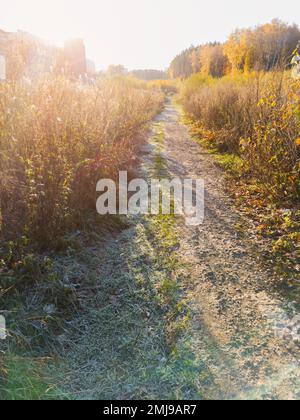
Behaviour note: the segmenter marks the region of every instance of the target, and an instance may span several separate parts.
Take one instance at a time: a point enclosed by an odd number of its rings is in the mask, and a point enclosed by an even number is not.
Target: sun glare
[[[80,18],[80,4],[83,6],[84,1],[74,2],[67,0],[63,2],[58,0],[45,0],[41,2],[33,0],[27,2],[21,1],[18,2],[18,9],[17,13],[22,16],[25,23],[25,29],[43,38],[52,43],[59,44],[63,44],[66,39],[76,36],[76,37],[84,35],[82,21]],[[34,7],[29,6],[30,2]],[[89,25],[85,25],[87,29]]]
[[[260,2],[256,0],[248,4],[239,3],[235,0],[229,0],[225,2],[218,2],[217,9],[214,2],[210,4],[203,0],[163,0],[42,0],[0,0],[1,8],[6,10],[0,17],[0,28],[9,31],[20,29],[25,30],[56,45],[61,46],[67,38],[84,38],[88,56],[96,62],[99,68],[104,68],[111,64],[123,64],[129,68],[154,68],[165,69],[177,52],[191,45],[213,41],[223,42],[236,27],[247,27],[272,20],[275,16],[280,16],[285,21],[292,23],[294,19],[294,10],[290,7],[284,7],[279,0],[273,0],[270,8],[270,1]],[[259,19],[254,11],[259,10]]]

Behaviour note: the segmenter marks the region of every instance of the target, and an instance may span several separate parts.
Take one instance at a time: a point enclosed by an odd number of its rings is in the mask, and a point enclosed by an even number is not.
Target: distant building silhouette
[[[75,39],[66,42],[64,48],[64,53],[65,69],[66,73],[70,74],[77,77],[85,75],[87,72],[87,68],[86,51],[85,46],[83,40],[79,39]]]
[[[31,78],[35,78],[47,72],[55,71],[59,73],[63,72],[67,75],[77,77],[87,75],[94,75],[96,71],[95,64],[91,61],[86,59],[86,51],[84,43],[82,39],[76,39],[66,42],[64,48],[55,47],[47,44],[41,39],[23,31],[11,32],[7,32],[0,29],[0,79],[5,76],[10,77],[9,68],[13,69],[12,56],[21,52],[22,58],[24,61],[24,69],[21,75]]]
[[[50,45],[48,45],[41,39],[30,34],[30,33],[22,31],[13,32],[6,32],[0,29],[0,54],[4,57],[6,64],[7,76],[10,77],[9,68],[13,69],[14,65],[13,56],[19,55],[24,62],[24,70],[22,75],[27,77],[34,78],[46,72],[49,72],[54,65],[58,54],[59,49]]]
[[[12,33],[4,31],[0,29],[0,54],[2,55],[6,55],[9,46],[12,42],[12,41],[16,39],[16,33]]]

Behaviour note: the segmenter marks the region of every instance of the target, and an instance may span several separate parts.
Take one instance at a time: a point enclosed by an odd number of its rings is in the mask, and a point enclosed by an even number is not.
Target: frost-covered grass
[[[179,242],[176,220],[172,215],[159,215],[149,217],[132,219],[130,227],[118,236],[117,240],[112,238],[101,252],[93,251],[93,265],[98,276],[98,290],[85,312],[75,325],[76,333],[67,339],[62,369],[64,376],[59,382],[61,387],[77,399],[189,399],[202,397],[196,381],[202,373],[202,365],[196,363],[189,341],[190,316],[188,305],[184,296],[185,269],[177,254]],[[151,143],[154,147],[152,154],[152,164],[145,165],[149,177],[161,174],[161,167],[156,166],[153,158],[160,156],[163,163],[164,175],[166,176],[167,165],[163,157],[164,132],[162,124],[157,124]]]

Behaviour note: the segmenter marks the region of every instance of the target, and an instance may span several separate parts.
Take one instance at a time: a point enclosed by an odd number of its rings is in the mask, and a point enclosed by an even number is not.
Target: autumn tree
[[[290,64],[292,55],[300,39],[300,31],[298,26],[288,24],[276,19],[270,23],[247,29],[240,29],[233,32],[224,44],[214,43],[192,47],[184,51],[173,60],[170,66],[169,73],[171,78],[185,78],[190,76],[191,74],[200,72],[206,75],[211,75],[214,77],[221,77],[229,71],[249,72],[255,70],[262,71],[269,71],[279,66],[282,68]]]
[[[253,29],[238,30],[233,33],[225,44],[224,51],[230,63],[232,70],[250,71],[251,70],[260,70],[269,71],[281,65],[283,66],[289,63],[291,55],[300,38],[300,33],[299,28],[295,25],[289,25],[284,23],[279,20],[275,20],[267,24],[258,26]]]
[[[193,73],[197,73],[200,72],[201,68],[201,47],[198,47],[193,50],[190,55],[190,59]]]
[[[217,78],[226,75],[226,70],[228,66],[228,60],[224,52],[224,47],[220,44],[216,43],[214,44],[208,44],[200,48],[200,54],[201,72],[205,75],[210,75]]]
[[[169,74],[171,78],[184,78],[189,77],[192,73],[193,75],[193,68],[191,58],[191,54],[195,51],[195,47],[192,46],[188,49],[184,50],[181,54],[177,55],[171,63],[170,67],[169,68]]]

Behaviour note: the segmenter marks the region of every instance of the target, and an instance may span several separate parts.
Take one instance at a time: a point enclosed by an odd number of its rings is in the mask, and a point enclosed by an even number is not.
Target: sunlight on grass
[[[4,365],[2,369],[2,374],[3,378],[0,381],[0,399],[5,400],[46,400],[69,399],[67,395],[62,393],[55,385],[49,385],[43,371],[45,365],[47,361],[42,359],[35,361],[30,358],[7,356],[4,361]]]

